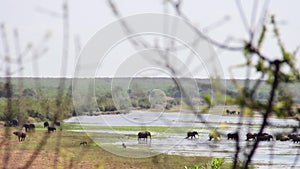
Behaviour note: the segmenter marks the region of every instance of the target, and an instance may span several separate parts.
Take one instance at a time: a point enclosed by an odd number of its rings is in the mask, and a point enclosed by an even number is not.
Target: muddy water
[[[65,120],[65,122],[78,122],[82,123],[82,127],[89,126],[167,126],[171,128],[174,127],[198,127],[199,136],[195,139],[185,139],[186,135],[186,132],[180,131],[173,131],[169,133],[158,133],[152,132],[152,139],[147,141],[139,141],[135,138],[126,136],[127,135],[135,135],[137,131],[85,130],[86,132],[93,133],[101,132],[102,133],[113,133],[119,136],[111,139],[102,140],[98,138],[92,138],[101,145],[112,144],[120,148],[123,142],[128,149],[145,149],[158,153],[177,154],[185,156],[203,156],[224,157],[229,161],[231,161],[234,155],[235,149],[235,142],[231,140],[227,140],[225,133],[232,132],[236,129],[238,123],[242,122],[242,124],[261,124],[261,118],[248,118],[240,119],[236,116],[225,116],[205,114],[201,118],[193,114],[179,113],[167,113],[147,112],[135,111],[128,114],[95,116],[81,116],[75,117]],[[300,144],[289,142],[274,141],[267,142],[260,142],[260,146],[253,158],[253,163],[259,168],[290,168],[293,166],[296,168],[300,168],[300,162],[294,162],[300,152]],[[280,132],[290,132],[292,129],[285,126],[297,126],[298,122],[290,119],[285,120],[270,118],[269,123],[276,127],[269,127],[264,131],[271,134],[274,134]],[[223,133],[221,141],[208,141],[208,135],[209,131],[207,127],[219,127],[221,123],[227,123],[228,124],[226,128],[219,130]],[[257,132],[258,129],[247,125],[242,125],[240,130],[242,141],[240,141],[242,149],[248,151],[247,147],[251,146],[252,142],[244,141],[247,132]],[[108,148],[107,150],[122,156],[127,156],[127,154],[123,154],[112,149]],[[146,154],[139,154],[136,156],[131,156],[138,158]],[[205,120],[206,123],[200,123],[201,120]],[[242,160],[245,157],[241,156]]]

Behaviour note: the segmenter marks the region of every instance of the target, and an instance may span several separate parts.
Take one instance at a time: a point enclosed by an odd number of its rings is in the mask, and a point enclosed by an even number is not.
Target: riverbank
[[[46,132],[46,129],[41,128],[37,128],[35,132],[28,133],[24,142],[19,142],[16,136],[11,133],[18,128],[6,128],[0,125],[0,141],[1,145],[0,152],[0,165],[3,168],[31,168],[35,169],[52,168],[106,168],[110,169],[117,168],[115,169],[126,168],[143,168],[147,169],[154,168],[175,168],[181,169],[186,166],[190,167],[195,165],[200,166],[207,166],[212,158],[210,157],[188,157],[173,155],[160,154],[145,158],[129,158],[118,156],[104,150],[96,144],[83,132],[76,132],[66,131],[65,128],[73,128],[64,123],[64,127],[62,131],[58,130],[56,132],[50,133]],[[98,137],[105,138],[107,134],[105,133],[100,133]],[[81,145],[80,144],[83,140],[88,142],[87,146]],[[120,151],[130,151],[120,146]],[[229,168],[228,163],[223,167]]]
[[[178,105],[174,106],[169,109],[161,109],[163,110],[157,109],[148,109],[136,108],[129,111],[118,111],[120,110],[112,111],[102,111],[88,112],[84,112],[80,113],[80,116],[90,116],[109,115],[128,114],[128,113],[136,111],[150,112],[169,113],[179,113],[177,112],[191,114],[189,113],[200,114],[205,114],[218,115],[226,117],[234,117],[255,118],[263,118],[263,112],[253,110],[253,112],[245,112],[243,115],[239,114],[230,114],[226,111],[228,110],[237,112],[241,112],[240,106],[236,105],[222,105],[213,107],[208,111],[210,112],[201,112],[201,110],[205,107],[198,107],[198,111],[192,110],[186,106],[182,106]],[[269,118],[284,119],[300,119],[300,116],[298,115],[286,117],[279,117],[274,114],[270,114]]]

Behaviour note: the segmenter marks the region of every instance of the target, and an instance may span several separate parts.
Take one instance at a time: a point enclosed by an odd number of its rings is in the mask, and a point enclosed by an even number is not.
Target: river
[[[84,131],[88,133],[113,133],[117,135],[112,138],[106,139],[95,137],[91,134],[91,138],[98,144],[105,149],[115,154],[122,156],[127,156],[135,158],[141,158],[151,156],[159,153],[174,154],[186,156],[202,156],[225,157],[227,161],[232,161],[235,151],[235,141],[226,139],[226,133],[235,131],[239,125],[239,130],[242,139],[240,142],[241,148],[247,152],[254,142],[245,141],[243,138],[248,132],[258,132],[258,126],[262,122],[262,118],[244,118],[242,119],[237,116],[225,116],[208,114],[198,115],[190,113],[182,113],[178,112],[166,113],[138,111],[133,111],[126,114],[90,116],[78,116],[67,119],[63,122],[80,122],[84,130],[77,130],[81,132]],[[294,143],[289,141],[283,142],[274,140],[269,142],[261,142],[253,158],[253,163],[258,168],[289,168],[293,167],[300,168],[300,163],[297,159],[297,156],[300,152],[300,144]],[[128,135],[136,135],[138,131],[132,131],[101,129],[88,129],[92,126],[139,126],[143,129],[147,129],[148,126],[164,126],[169,128],[168,131],[162,133],[158,132],[152,132],[152,139],[147,141],[142,141],[138,142],[135,137],[128,137]],[[279,132],[291,132],[291,126],[297,126],[298,122],[292,119],[283,119],[269,118],[268,121],[271,126],[266,128],[265,132],[269,133],[273,135]],[[223,134],[221,141],[208,141],[208,134],[212,128],[217,128]],[[185,139],[187,128],[195,129],[199,132],[199,136],[195,139]],[[141,150],[139,153],[129,153],[125,151],[116,150],[115,147],[122,145],[124,143],[128,149]],[[240,159],[246,158],[241,155]],[[180,129],[182,126],[183,130]]]

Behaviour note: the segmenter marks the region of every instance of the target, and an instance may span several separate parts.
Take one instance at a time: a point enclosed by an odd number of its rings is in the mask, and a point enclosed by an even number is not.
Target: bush
[[[148,109],[152,106],[151,105],[147,98],[143,98],[139,100],[138,99],[138,103],[139,107]]]
[[[225,158],[213,158],[210,164],[207,164],[205,168],[205,166],[196,166],[188,167],[186,166],[183,168],[188,169],[221,169],[223,164],[224,164]]]
[[[225,158],[214,158],[211,163],[211,169],[221,169],[222,166],[224,162]]]

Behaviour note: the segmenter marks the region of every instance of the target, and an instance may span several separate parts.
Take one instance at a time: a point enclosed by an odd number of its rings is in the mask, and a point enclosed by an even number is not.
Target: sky
[[[63,46],[62,0],[0,0],[0,23],[4,25],[8,41],[10,62],[5,61],[5,47],[2,33],[1,32],[0,51],[0,76],[5,76],[5,70],[10,66],[11,76],[42,77],[73,77],[76,71],[80,54],[79,48],[84,49],[98,32],[118,20],[114,15],[106,0],[68,0],[69,14],[69,52],[67,58],[62,58]],[[225,42],[227,38],[235,39],[235,42],[249,38],[235,0],[222,1],[214,0],[207,1],[202,0],[194,1],[185,0],[181,5],[184,15],[188,17],[191,23],[206,35],[219,42]],[[275,15],[278,21],[282,39],[288,50],[293,51],[300,45],[300,24],[298,16],[300,16],[300,1],[296,0],[285,1],[279,0],[273,0],[269,2],[267,16]],[[164,0],[126,0],[122,1],[114,1],[123,17],[128,17],[134,15],[148,13],[166,13],[172,15],[176,14],[173,8],[169,5],[164,5]],[[243,57],[240,52],[229,51],[213,46],[215,52],[220,63],[220,67],[225,78],[246,78],[245,69],[233,69],[230,73],[229,68],[244,62]],[[120,65],[125,64],[126,56],[132,56],[132,52],[126,51],[126,44],[122,46],[114,48],[100,67],[98,67],[96,76],[113,76],[120,70],[116,70]],[[264,3],[269,1],[253,1],[240,1],[248,25],[258,25]],[[272,57],[277,57],[279,53],[274,36],[270,33],[262,51]],[[23,63],[23,69],[19,68],[17,62],[17,54],[14,30],[18,31],[19,35],[20,51],[25,51],[28,44],[32,45],[32,49],[22,57]],[[251,78],[256,78],[257,74],[253,71]],[[255,17],[251,17],[253,9],[256,11]],[[146,39],[153,40],[153,37],[145,37]],[[234,42],[230,43],[225,44],[236,45]],[[121,54],[124,58],[120,60]],[[255,2],[257,6],[253,8]],[[296,58],[300,58],[299,53]],[[86,56],[84,59],[90,59]]]

